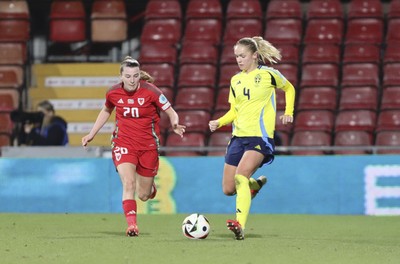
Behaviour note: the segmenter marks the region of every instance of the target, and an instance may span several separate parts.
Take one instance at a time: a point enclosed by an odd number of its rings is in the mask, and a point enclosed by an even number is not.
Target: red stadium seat
[[[27,53],[26,44],[21,42],[22,43],[0,43],[0,65],[24,65],[26,61],[27,57]]]
[[[177,147],[175,148],[184,147],[204,147],[205,145],[205,135],[202,133],[190,132],[186,132],[182,138],[178,135],[174,133],[170,133],[167,138],[165,146],[170,148]],[[172,150],[170,151],[165,151],[165,155],[168,156],[200,156],[204,155],[204,152],[200,151],[186,150]]]
[[[234,19],[252,18],[261,20],[263,19],[263,15],[261,5],[262,4],[258,1],[250,1],[234,0],[229,1],[229,2],[227,6],[226,17],[227,20]]]
[[[180,65],[187,64],[212,64],[216,65],[218,62],[218,50],[215,46],[209,45],[198,44],[194,43],[195,44],[187,44],[182,47],[180,55]]]
[[[381,105],[380,110],[387,110],[396,109],[400,110],[400,86],[392,86],[394,87],[390,87],[383,89],[382,97],[381,101]]]
[[[165,112],[161,111],[160,114],[160,123],[159,121],[160,132],[161,134],[165,134],[171,128],[171,124],[168,116]]]
[[[237,64],[225,64],[227,65],[223,65],[220,69],[220,72],[218,86],[219,88],[230,87],[230,81],[232,77],[233,76],[238,73],[240,72],[240,70]]]
[[[375,130],[376,122],[376,112],[368,110],[347,110],[345,111],[341,111],[337,114],[335,124],[335,132],[350,130],[357,131],[365,131],[371,134]]]
[[[233,48],[233,45],[229,44],[227,45],[223,45],[222,51],[221,54],[220,63],[221,65],[228,64],[237,64],[236,59]]]
[[[342,89],[341,93],[339,106],[339,110],[353,110],[360,109],[371,110],[376,111],[378,106],[378,93],[376,88],[370,87],[349,87],[345,89]]]
[[[0,134],[0,148],[4,146],[11,146],[12,144],[11,139],[11,135],[6,133],[2,133],[4,134]]]
[[[389,42],[391,43],[387,43],[384,55],[383,62],[384,64],[389,63],[400,63],[400,47],[399,43]]]
[[[186,126],[185,132],[197,132],[206,133],[210,130],[208,124],[211,119],[211,117],[209,111],[201,110],[179,110],[177,112],[179,116],[180,123]]]
[[[288,124],[283,124],[280,118],[280,116],[284,115],[284,111],[282,110],[277,110],[276,114],[275,129],[277,131],[281,133],[288,134],[289,134],[292,132],[293,128],[294,125],[292,123]]]
[[[341,45],[343,38],[343,21],[339,19],[313,19],[308,22],[305,32],[304,37],[304,41],[303,39],[304,44],[320,43],[323,44],[332,44]]]
[[[126,8],[125,1],[113,0],[104,1],[100,0],[95,0],[93,3],[91,13],[91,40],[94,42],[121,42],[127,39],[128,30]]]
[[[381,131],[376,134],[376,138],[375,143],[376,146],[391,147],[397,147],[397,149],[387,149],[381,148],[383,149],[378,149],[377,154],[400,154],[400,147],[399,149],[400,143],[400,131]]]
[[[2,20],[0,18],[0,42],[27,42],[30,38],[30,22],[27,20],[12,19]]]
[[[222,20],[223,15],[222,8],[220,1],[210,0],[204,0],[200,1],[192,0],[188,2],[188,5],[186,11],[186,20],[193,19],[197,19],[212,18],[220,20]]]
[[[347,22],[347,29],[345,39],[345,44],[355,43],[368,44],[366,43],[378,45],[382,44],[383,39],[384,25],[382,19],[370,18],[364,18],[360,19],[352,19]]]
[[[144,45],[158,43],[165,45],[175,45],[180,42],[181,38],[181,22],[176,19],[160,19],[154,20],[153,19],[146,22],[143,27],[141,37],[141,44]]]
[[[170,19],[168,18],[181,20],[182,18],[182,11],[181,6],[179,1],[172,0],[168,0],[166,1],[148,1],[145,11],[145,20],[156,19]]]
[[[19,92],[15,89],[0,89],[0,111],[11,111],[17,109],[19,105]]]
[[[338,64],[340,63],[341,51],[339,46],[334,44],[307,44],[309,45],[305,45],[302,55],[302,61],[303,65],[309,63],[329,63]]]
[[[344,53],[342,62],[345,63],[372,63],[379,64],[380,62],[381,51],[379,46],[372,44],[358,43],[356,44],[350,44],[346,45],[344,49]]]
[[[400,18],[400,1],[395,0],[391,0],[393,1],[390,1],[387,13],[387,18],[388,20],[398,18]]]
[[[378,116],[376,131],[386,131],[384,130],[391,131],[398,131],[400,127],[400,110],[384,110],[386,111],[381,111]]]
[[[195,87],[191,88],[178,89],[176,97],[174,106],[175,110],[204,110],[210,112],[214,105],[214,90],[206,87]]]
[[[301,110],[329,110],[333,111],[336,110],[337,104],[337,89],[330,87],[314,87],[310,88],[302,89],[299,96],[298,103],[296,109],[300,111]]]
[[[372,18],[383,19],[383,9],[382,2],[379,0],[354,0],[349,2],[347,17],[350,21],[350,19],[367,18]]]
[[[288,80],[289,80],[294,87],[297,87],[298,81],[298,66],[290,63],[280,63],[272,66],[276,69]]]
[[[321,63],[316,64],[307,64],[303,66],[302,73],[302,78],[300,84],[300,88],[311,87],[318,87],[322,86],[337,87],[339,83],[339,78],[338,65],[333,64]]]
[[[230,109],[230,105],[228,99],[229,99],[229,95],[230,89],[229,87],[224,87],[226,88],[222,88],[218,89],[218,93],[214,109],[217,111],[223,110],[221,111],[227,111]]]
[[[281,52],[282,58],[280,62],[281,63],[287,64],[288,63],[296,64],[296,66],[299,62],[299,46],[295,45],[287,44],[278,44],[274,46]]]
[[[276,97],[276,109],[279,110],[285,110],[286,104],[285,96],[285,92],[281,89],[275,89]]]
[[[334,146],[349,147],[356,147],[369,146],[373,145],[373,141],[372,136],[371,134],[365,131],[340,131],[335,134],[334,141]],[[336,150],[335,149],[334,154],[346,155],[350,155],[369,154],[370,152],[371,151],[360,149],[344,149],[342,150]]]
[[[186,26],[185,31],[183,38],[183,44],[186,45],[194,43],[202,43],[205,45],[219,45],[221,40],[222,28],[222,24],[220,20],[216,19],[191,19],[186,22]]]
[[[342,4],[340,0],[320,0],[316,1],[310,1],[308,8],[306,12],[306,16],[307,20],[316,19],[320,19],[333,18],[343,20],[344,18],[344,14]]]
[[[389,64],[385,64],[383,68],[383,85],[384,87],[395,86],[399,86],[400,84],[400,63],[391,63]]]
[[[0,66],[0,88],[13,88],[17,89],[21,87],[23,83],[24,78],[23,75],[23,70],[21,67],[17,66]]]
[[[87,37],[86,34],[86,15],[85,8],[83,2],[79,1],[70,0],[68,1],[54,1],[51,3],[50,18],[49,40],[53,42],[64,42],[68,43],[85,41]]]
[[[395,18],[388,20],[387,24],[386,43],[389,44],[393,42],[394,42],[397,46],[400,41],[400,31],[398,30],[400,26],[400,16],[399,18]]]
[[[175,65],[177,60],[177,51],[175,47],[169,45],[165,45],[161,43],[157,43],[153,44],[149,43],[145,45],[141,45],[140,49],[140,53],[139,60],[141,64],[164,63]]]
[[[234,19],[228,20],[225,27],[223,39],[224,45],[229,44],[227,45],[232,45],[236,43],[240,39],[244,37],[253,36],[261,36],[263,32],[263,25],[259,19],[247,18],[245,19]]]
[[[211,134],[209,138],[208,145],[210,147],[224,147],[224,149],[222,150],[216,150],[208,151],[208,156],[221,156],[225,155],[226,152],[225,148],[226,148],[229,142],[232,137],[232,133],[230,132],[215,132]]]
[[[0,19],[17,19],[28,20],[30,17],[30,13],[27,1],[25,0],[19,0],[17,1],[0,1]]]
[[[331,145],[331,137],[330,133],[328,133],[321,131],[298,131],[294,133],[291,142],[291,146],[304,147],[319,147],[317,146],[325,147]],[[305,149],[303,150],[294,150],[290,152],[294,155],[322,155],[327,153],[323,150],[313,149]]]
[[[264,33],[264,38],[275,45],[284,44],[300,45],[302,36],[302,25],[301,20],[288,18],[289,19],[275,19],[267,21],[266,27]]]
[[[0,133],[4,133],[11,134],[13,128],[13,124],[10,118],[10,113],[6,112],[7,113],[1,113],[0,111]]]
[[[334,115],[331,111],[325,110],[307,110],[305,111],[301,111],[297,113],[294,119],[294,131],[322,131],[330,133],[334,126]]]
[[[303,15],[300,1],[296,0],[282,0],[280,1],[270,1],[268,4],[266,12],[266,18],[267,20],[274,19],[281,19],[292,18],[302,20]]]
[[[161,64],[142,64],[141,67],[144,71],[148,72],[155,80],[154,84],[160,87],[168,87],[173,88],[175,80],[174,79],[174,68],[171,64],[163,63]]]
[[[380,83],[379,76],[379,66],[375,64],[369,63],[355,63],[353,64],[345,64],[342,68],[342,81],[341,83],[342,87],[355,86],[369,86],[373,87],[378,88]]]
[[[216,76],[216,66],[209,64],[185,64],[180,67],[180,70],[178,80],[178,88],[189,87],[197,87],[202,86],[211,88],[215,88]]]

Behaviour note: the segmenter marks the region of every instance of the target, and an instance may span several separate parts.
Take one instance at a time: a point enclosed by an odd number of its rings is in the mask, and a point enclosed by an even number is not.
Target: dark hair
[[[126,56],[122,62],[121,61],[120,70],[120,75],[122,72],[124,67],[140,67],[140,63],[136,60],[129,56]]]
[[[38,103],[38,107],[40,107],[46,110],[47,111],[55,112],[53,104],[49,103],[51,102],[47,100],[43,100],[45,101],[40,101],[42,102]]]

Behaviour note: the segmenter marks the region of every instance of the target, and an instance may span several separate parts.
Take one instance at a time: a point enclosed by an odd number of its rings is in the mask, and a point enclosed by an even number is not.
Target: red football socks
[[[137,207],[136,200],[124,200],[122,203],[123,210],[125,215],[128,226],[132,225],[136,225],[137,221]]]

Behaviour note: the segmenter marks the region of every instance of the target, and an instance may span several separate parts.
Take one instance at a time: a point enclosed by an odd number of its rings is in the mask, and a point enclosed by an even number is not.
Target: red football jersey
[[[167,98],[163,94],[159,88],[152,84],[145,81],[140,81],[139,88],[133,92],[129,92],[124,89],[122,83],[115,85],[107,92],[105,106],[112,109],[115,108],[116,112],[116,126],[113,135],[113,145],[116,144],[121,147],[126,147],[137,150],[142,150],[157,149],[159,146],[160,131],[159,127],[160,115],[160,109],[164,111],[168,109],[171,105]]]

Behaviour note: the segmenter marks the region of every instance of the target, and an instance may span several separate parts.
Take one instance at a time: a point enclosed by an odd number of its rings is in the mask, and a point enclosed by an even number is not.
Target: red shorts
[[[132,150],[127,148],[115,146],[112,150],[112,157],[114,164],[116,168],[123,163],[130,163],[136,165],[136,171],[139,175],[149,177],[153,177],[157,174],[159,166],[159,155],[157,149],[151,150]]]

